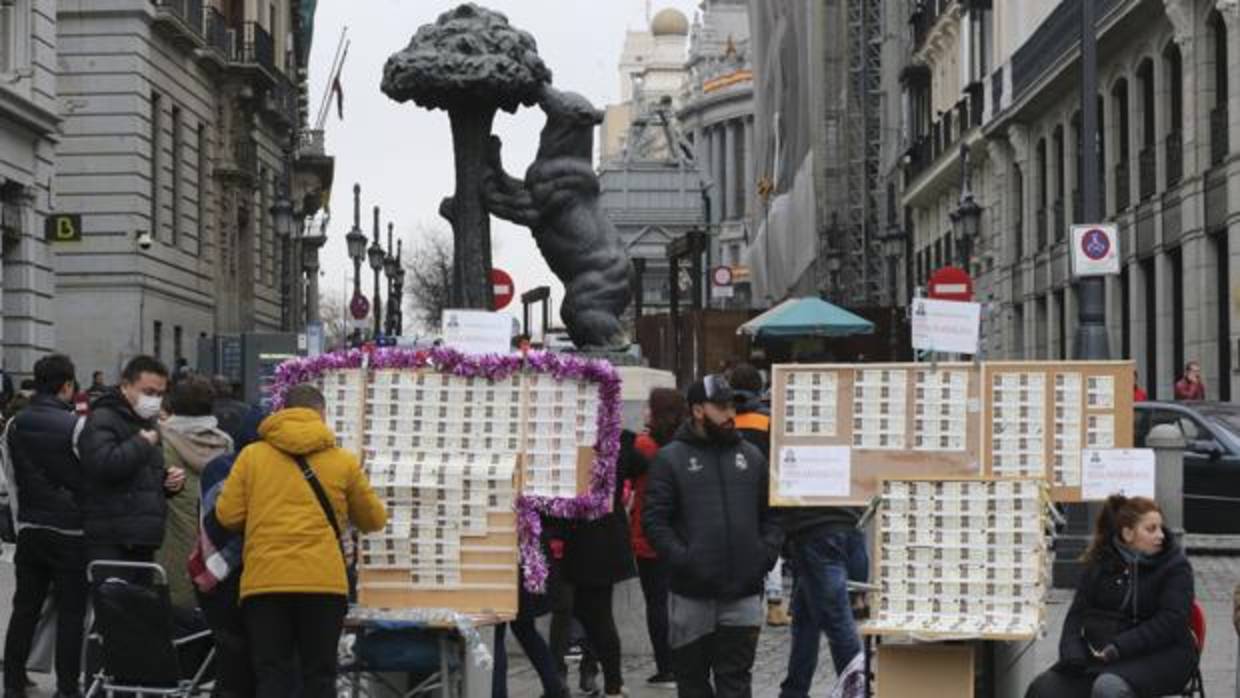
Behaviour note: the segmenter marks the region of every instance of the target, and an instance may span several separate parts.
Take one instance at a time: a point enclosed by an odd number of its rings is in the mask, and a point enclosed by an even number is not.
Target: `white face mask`
[[[138,403],[134,408],[136,413],[140,418],[149,420],[154,418],[159,415],[162,404],[162,398],[157,396],[141,395],[138,399]]]

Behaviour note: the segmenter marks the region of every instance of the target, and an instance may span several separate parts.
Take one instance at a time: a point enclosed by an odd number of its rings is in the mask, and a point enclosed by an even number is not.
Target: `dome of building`
[[[657,13],[652,20],[650,29],[652,34],[657,37],[662,36],[687,36],[689,32],[689,22],[684,14],[673,8],[667,8]]]

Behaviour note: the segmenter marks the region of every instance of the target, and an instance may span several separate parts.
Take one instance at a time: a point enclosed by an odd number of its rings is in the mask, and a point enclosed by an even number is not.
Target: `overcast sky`
[[[327,150],[336,160],[329,239],[322,253],[322,293],[338,297],[344,292],[346,276],[353,274],[343,239],[352,224],[352,185],[361,183],[362,228],[370,236],[373,205],[380,205],[384,238],[389,219],[405,238],[406,254],[420,226],[448,227],[437,213],[440,200],[454,189],[453,159],[447,113],[390,101],[379,89],[383,65],[390,54],[405,47],[417,28],[460,3],[441,0],[368,0],[357,2],[335,1],[319,2],[310,67],[310,118],[313,123],[328,82],[328,74],[341,30],[347,25],[352,42],[343,72],[344,120],[337,119],[334,104],[326,124]],[[645,27],[646,0],[490,0],[481,4],[506,14],[512,24],[533,34],[556,87],[582,93],[599,107],[619,100],[618,63],[626,29]],[[564,291],[543,261],[528,231],[492,218],[493,264],[514,276],[518,294],[540,285],[551,285],[557,307]],[[504,141],[506,168],[520,177],[535,154],[543,117],[536,107],[513,114],[498,113],[493,131]],[[698,0],[653,0],[653,13],[667,7],[677,7],[692,19]],[[363,264],[363,290],[369,295],[374,279]],[[507,310],[520,316],[519,299]],[[558,310],[552,321],[559,326]]]

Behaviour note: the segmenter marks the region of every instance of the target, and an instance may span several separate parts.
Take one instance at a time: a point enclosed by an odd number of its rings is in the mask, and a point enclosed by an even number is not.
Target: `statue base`
[[[627,366],[641,367],[647,365],[641,354],[640,345],[634,344],[627,349],[623,350],[591,349],[573,349],[563,350],[563,353],[567,353],[584,358],[606,360],[616,367]]]

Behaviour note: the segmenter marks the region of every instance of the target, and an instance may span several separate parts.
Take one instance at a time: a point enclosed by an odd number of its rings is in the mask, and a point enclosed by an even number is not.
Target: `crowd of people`
[[[97,372],[84,410],[78,406],[74,364],[66,355],[47,355],[35,364],[31,395],[6,424],[5,438],[13,478],[9,485],[16,518],[15,593],[4,649],[4,697],[22,698],[31,686],[25,669],[45,599],[51,594],[57,613],[55,663],[57,698],[80,696],[88,565],[120,562],[161,565],[165,572],[177,621],[211,628],[216,648],[216,694],[222,696],[331,696],[335,694],[336,652],[347,605],[348,575],[339,532],[348,525],[367,533],[386,525],[386,509],[372,490],[356,456],[340,448],[324,419],[325,399],[316,386],[298,385],[286,392],[284,408],[270,416],[238,400],[227,381],[215,381],[180,370],[172,381],[167,367],[151,356],[130,359],[115,386],[105,386]],[[139,580],[132,568],[115,567],[110,573]]]
[[[95,560],[158,563],[166,570],[174,608],[211,628],[217,654],[216,693],[222,696],[327,696],[335,694],[337,647],[354,582],[345,529],[381,530],[388,516],[354,454],[337,447],[320,390],[306,383],[288,389],[283,408],[271,415],[238,399],[227,383],[179,371],[172,381],[165,365],[147,355],[132,358],[113,387],[96,372],[82,401],[70,358],[53,354],[37,361],[29,395],[6,421],[5,436],[16,502],[16,589],[4,649],[4,697],[22,698],[30,685],[24,669],[45,599],[51,594],[57,610],[56,696],[79,696],[88,564]],[[511,631],[537,671],[546,698],[570,696],[567,656],[581,646],[579,688],[609,698],[626,694],[612,594],[617,583],[639,577],[656,669],[647,684],[676,689],[682,698],[749,696],[761,625],[791,622],[790,647],[780,698],[807,697],[817,668],[820,638],[825,635],[837,676],[859,675],[863,661],[856,620],[867,612],[862,595],[850,595],[849,582],[867,582],[869,564],[860,511],[851,507],[769,507],[769,419],[762,373],[743,364],[696,380],[685,392],[663,387],[650,392],[641,432],[623,431],[611,513],[590,522],[545,518],[543,546],[550,565],[547,594],[520,593],[517,617],[495,629],[493,697],[507,696],[506,635]],[[1179,690],[1199,661],[1188,629],[1194,589],[1191,567],[1151,500],[1115,496],[1099,515],[1086,569],[1063,629],[1059,660],[1029,687],[1028,696],[1119,698]],[[784,613],[783,572],[791,576],[790,618]],[[550,637],[543,639],[534,620],[551,613]]]

